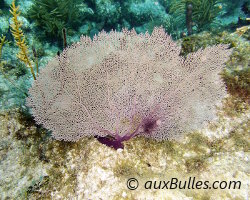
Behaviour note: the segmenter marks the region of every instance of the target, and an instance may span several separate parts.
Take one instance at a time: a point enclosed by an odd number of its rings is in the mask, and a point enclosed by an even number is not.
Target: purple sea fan
[[[37,123],[52,131],[52,135],[55,139],[69,141],[76,141],[85,136],[97,136],[99,141],[115,148],[123,148],[122,142],[138,135],[154,138],[160,140],[179,138],[186,132],[200,128],[204,122],[212,120],[215,115],[215,106],[226,94],[225,86],[220,78],[219,73],[222,69],[231,52],[226,45],[213,46],[190,54],[185,58],[180,56],[180,47],[165,32],[163,28],[155,28],[152,34],[138,34],[134,31],[123,30],[122,32],[102,32],[92,40],[88,37],[82,36],[79,42],[64,50],[62,54],[51,60],[46,67],[42,69],[38,77],[29,91],[27,102]]]

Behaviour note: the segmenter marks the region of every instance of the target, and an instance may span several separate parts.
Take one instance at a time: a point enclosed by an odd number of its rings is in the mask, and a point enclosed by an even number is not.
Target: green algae
[[[62,33],[61,33],[63,28],[68,28],[70,33],[71,32],[78,27],[81,22],[85,17],[81,15],[81,14],[80,10],[82,1],[66,0],[39,0],[34,3],[34,4],[30,9],[27,14],[27,15],[30,19],[34,20],[38,28],[39,28],[44,31],[44,32],[47,37],[47,39],[51,38],[52,39],[56,39],[60,41],[62,37]]]
[[[187,173],[198,173],[198,172],[206,169],[207,163],[206,164],[207,156],[205,155],[203,156],[197,156],[190,158],[189,158],[185,161],[185,165],[187,170]]]

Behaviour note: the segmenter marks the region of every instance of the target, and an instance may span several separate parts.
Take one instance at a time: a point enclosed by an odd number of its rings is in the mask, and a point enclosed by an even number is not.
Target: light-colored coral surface
[[[249,147],[249,110],[247,105],[230,96],[224,103],[224,107],[218,110],[218,120],[199,132],[189,133],[180,141],[164,141],[160,142],[140,137],[126,142],[124,150],[118,149],[117,151],[99,143],[95,138],[85,138],[76,143],[69,143],[52,140],[46,131],[40,127],[36,127],[32,119],[26,116],[22,111],[18,110],[2,113],[0,117],[1,122],[0,137],[0,189],[1,199],[247,199],[249,194]],[[188,181],[189,177],[198,181],[207,181],[211,184],[215,181],[236,181],[241,181],[241,189],[232,189],[153,189],[154,180],[158,185],[162,182],[161,188],[165,185],[163,181],[167,182],[176,177],[180,181]],[[129,190],[127,184],[128,178],[136,178],[140,184],[136,190]],[[148,181],[152,181],[152,189],[144,189],[149,185]],[[135,186],[135,182],[131,182],[131,186]]]

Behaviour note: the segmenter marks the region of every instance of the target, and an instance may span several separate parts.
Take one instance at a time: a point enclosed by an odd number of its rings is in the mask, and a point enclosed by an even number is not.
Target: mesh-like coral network
[[[122,142],[138,135],[149,137],[161,140],[178,138],[186,132],[200,128],[204,122],[212,120],[215,115],[215,106],[227,93],[219,74],[232,51],[225,45],[212,46],[188,55],[186,58],[180,56],[180,48],[162,28],[155,28],[152,34],[137,34],[134,30],[118,32],[112,31],[110,33],[102,32],[92,40],[88,37],[82,36],[80,42],[76,43],[64,50],[62,54],[53,58],[41,72],[30,89],[27,105],[31,107],[32,113],[36,121],[51,131],[54,138],[59,140],[76,141],[82,137],[94,135],[99,137],[100,141],[116,148],[123,147]]]

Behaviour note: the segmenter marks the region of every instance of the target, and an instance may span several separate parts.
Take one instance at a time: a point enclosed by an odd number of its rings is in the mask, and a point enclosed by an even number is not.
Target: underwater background
[[[245,0],[103,0],[16,0],[14,5],[19,6],[20,15],[16,19],[20,26],[21,33],[13,33],[14,28],[12,0],[0,0],[0,125],[0,199],[7,199],[248,199],[249,191],[249,129],[249,114],[250,70],[249,66],[250,54],[250,0]],[[51,133],[40,125],[35,123],[25,102],[29,89],[34,81],[34,77],[29,67],[28,58],[34,67],[34,73],[36,77],[41,68],[45,67],[48,61],[62,52],[64,48],[80,40],[81,34],[92,38],[102,30],[108,32],[112,30],[120,31],[124,28],[133,29],[138,33],[152,32],[154,27],[162,26],[181,47],[181,55],[185,56],[190,53],[209,46],[219,44],[227,44],[234,50],[221,74],[227,88],[228,96],[223,100],[223,104],[217,111],[218,119],[207,127],[196,132],[188,133],[182,141],[157,141],[141,137],[134,138],[126,142],[123,150],[114,150],[100,143],[94,137],[84,138],[74,143],[54,140],[50,137]],[[174,190],[158,189],[145,189],[142,184],[135,190],[128,189],[127,180],[132,177],[138,179],[140,183],[150,180],[169,180],[174,177],[184,181],[193,176],[200,180],[241,181],[241,189],[179,189]],[[19,34],[24,36],[25,45],[15,42]],[[29,57],[24,59],[24,55],[19,55],[20,47]]]

